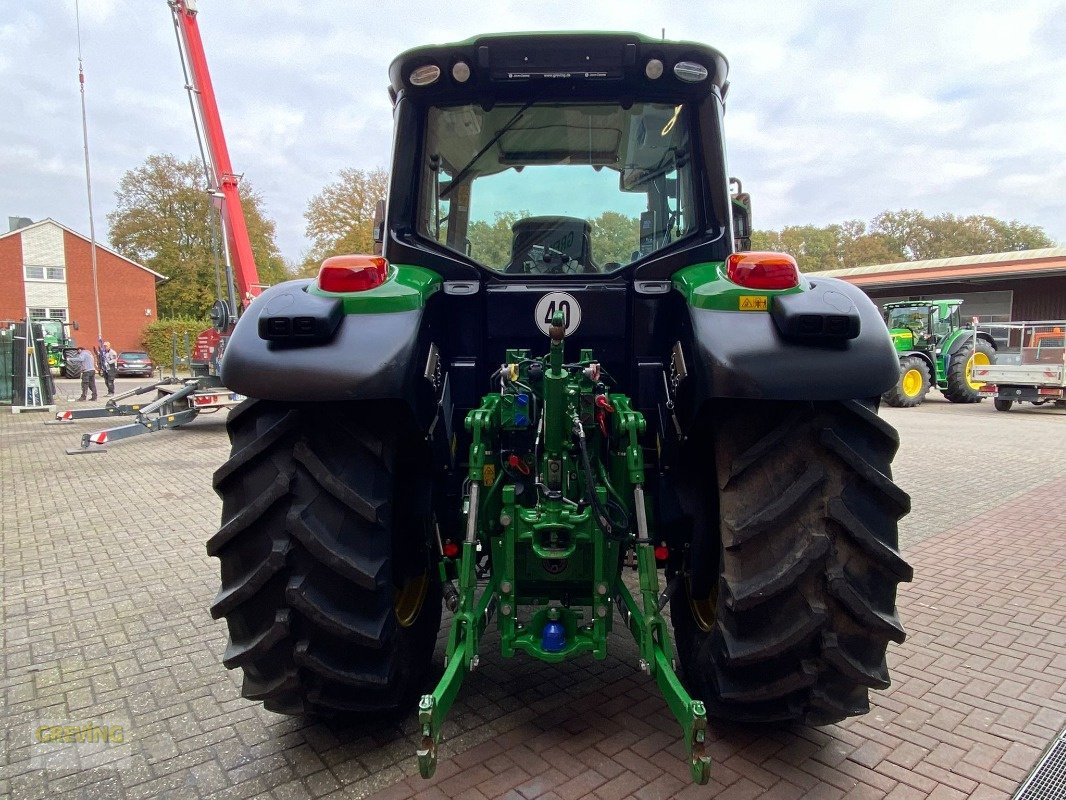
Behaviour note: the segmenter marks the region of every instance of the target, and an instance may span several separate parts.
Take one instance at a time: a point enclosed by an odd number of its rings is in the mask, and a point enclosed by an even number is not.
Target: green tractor
[[[895,385],[883,394],[884,403],[894,407],[913,407],[921,404],[934,383],[948,401],[959,403],[975,403],[981,401],[980,384],[972,379],[972,366],[994,364],[996,346],[992,337],[986,332],[966,328],[962,325],[960,307],[963,301],[958,299],[932,300],[915,299],[884,304],[884,318],[899,357],[899,377]]]
[[[67,333],[69,324],[58,319],[35,320],[34,324],[38,326],[46,346],[49,369],[57,372],[63,377],[73,378],[80,374],[80,367],[76,363],[77,349],[72,338]]]
[[[225,385],[249,397],[227,419],[233,455],[213,476],[223,519],[207,550],[221,561],[221,589],[210,610],[230,629],[224,665],[243,670],[243,695],[283,714],[419,713],[419,770],[432,774],[445,719],[465,677],[486,658],[480,644],[489,624],[499,631],[500,656],[555,662],[563,683],[569,659],[605,659],[615,626],[628,628],[640,647],[638,668],[659,686],[681,730],[694,781],[708,779],[707,727],[709,719],[824,724],[869,711],[868,691],[889,686],[886,645],[905,639],[895,608],[896,585],[912,576],[897,547],[897,525],[910,500],[890,479],[898,434],[876,414],[880,397],[898,378],[898,359],[875,306],[860,290],[838,279],[809,281],[787,254],[743,252],[751,228],[747,195],[730,196],[722,126],[728,64],[709,46],[622,34],[489,35],[405,52],[389,68],[396,134],[388,200],[379,231],[383,254],[328,258],[317,277],[271,286],[241,315],[220,366]],[[443,673],[433,656],[444,605],[450,611]]]

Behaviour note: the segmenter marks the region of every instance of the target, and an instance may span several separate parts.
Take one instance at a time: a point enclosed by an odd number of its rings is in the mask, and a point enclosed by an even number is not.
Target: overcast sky
[[[930,213],[985,214],[1041,225],[1061,245],[1066,240],[1066,2],[677,2],[614,0],[610,2],[508,2],[370,3],[333,0],[199,0],[199,21],[235,168],[263,194],[285,258],[298,262],[307,250],[303,214],[309,199],[343,168],[388,167],[392,118],[386,90],[387,64],[407,47],[465,39],[473,34],[514,30],[626,30],[709,43],[723,51],[732,64],[726,122],[731,169],[752,195],[757,228],[869,218],[885,209],[914,208]],[[5,216],[49,217],[88,233],[77,70],[74,0],[0,0],[0,232],[7,231]],[[153,153],[196,154],[196,144],[166,0],[81,0],[81,15],[97,236],[106,240],[106,219],[121,175]]]

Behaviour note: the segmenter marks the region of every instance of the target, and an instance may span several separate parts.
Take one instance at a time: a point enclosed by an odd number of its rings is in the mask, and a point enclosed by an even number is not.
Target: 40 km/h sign
[[[564,314],[564,328],[566,335],[570,335],[576,331],[581,322],[581,309],[579,303],[571,294],[564,292],[551,292],[541,297],[536,306],[534,314],[536,324],[545,335],[549,334],[549,329],[553,315],[559,310]]]

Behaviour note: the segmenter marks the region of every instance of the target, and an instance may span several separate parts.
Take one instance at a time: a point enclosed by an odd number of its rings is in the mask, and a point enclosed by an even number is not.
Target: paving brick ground
[[[644,798],[664,797],[779,798],[811,797],[974,798],[1010,796],[1066,718],[1066,462],[1062,455],[1066,418],[1060,411],[1024,408],[1002,415],[987,405],[959,407],[932,399],[918,409],[885,411],[904,436],[895,477],[913,495],[915,509],[900,531],[917,580],[901,589],[900,612],[911,637],[889,653],[895,685],[875,695],[871,714],[826,728],[791,727],[768,731],[713,726],[713,782],[708,788],[689,785],[675,725],[649,679],[636,671],[636,649],[620,634],[607,661],[550,666],[523,659],[501,660],[488,637],[480,670],[470,675],[447,727],[441,767],[428,784],[415,775],[413,718],[391,726],[330,725],[279,717],[240,699],[238,677],[220,666],[226,632],[206,611],[217,588],[217,562],[206,557],[203,544],[217,523],[220,505],[210,490],[210,473],[227,454],[221,415],[203,417],[186,430],[160,433],[117,445],[105,455],[69,457],[63,454],[93,423],[62,428],[41,426],[41,416],[0,414],[0,508],[2,701],[5,725],[0,797],[365,797]],[[129,739],[104,767],[42,767],[32,741],[34,729],[45,721],[122,723]]]

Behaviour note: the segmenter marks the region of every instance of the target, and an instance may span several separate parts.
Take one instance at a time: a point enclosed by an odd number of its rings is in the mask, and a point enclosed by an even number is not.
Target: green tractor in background
[[[935,381],[935,385],[949,401],[959,403],[975,403],[981,401],[980,384],[971,379],[971,366],[994,363],[996,345],[988,332],[970,330],[962,325],[960,308],[963,301],[958,299],[929,300],[915,299],[884,304],[884,317],[900,361],[900,374],[898,382],[882,395],[883,402],[894,407],[915,407],[923,401]]]
[[[58,319],[42,319],[33,321],[39,328],[47,350],[48,363],[50,370],[57,371],[62,377],[71,378],[77,377],[80,373],[80,366],[76,363],[77,350],[73,338],[68,335],[67,330],[71,325]]]

